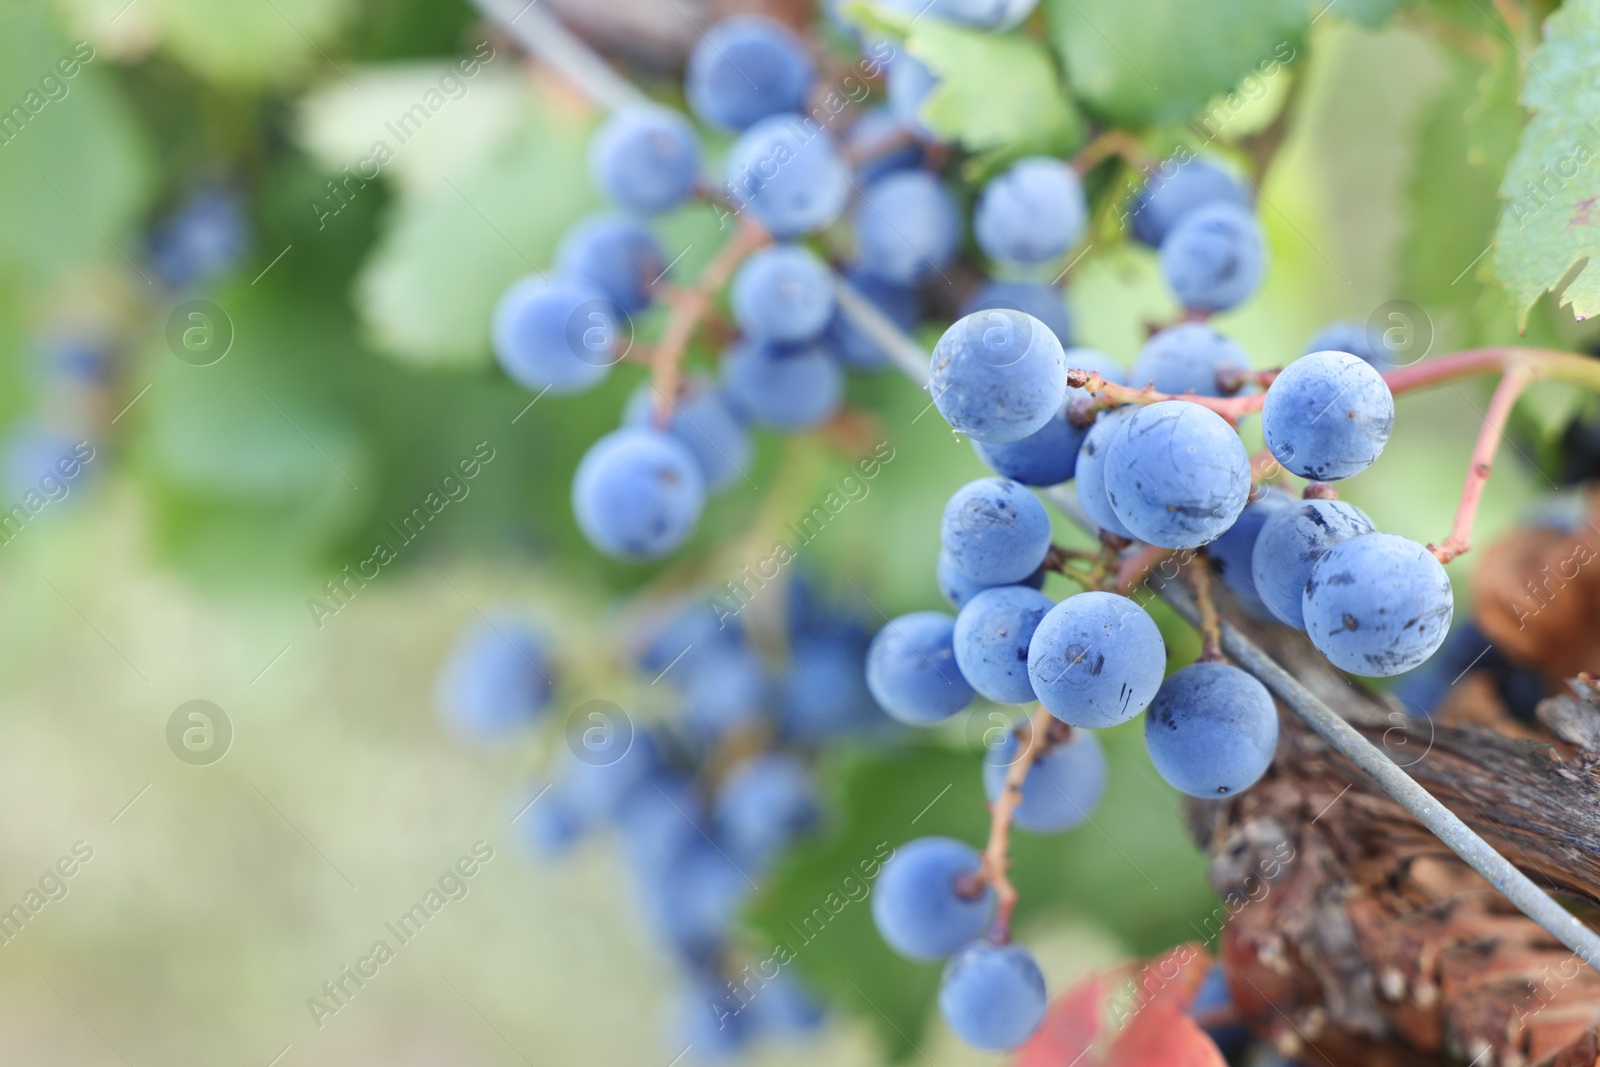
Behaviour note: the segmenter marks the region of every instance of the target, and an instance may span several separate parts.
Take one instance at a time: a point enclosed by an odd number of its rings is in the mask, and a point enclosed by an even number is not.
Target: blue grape
[[[616,819],[625,847],[625,854],[635,872],[643,881],[656,882],[675,861],[710,835],[711,825],[699,793],[687,779],[669,774],[651,776],[645,786],[629,794]]]
[[[492,339],[497,360],[509,376],[529,390],[571,393],[589,389],[607,377],[618,357],[615,351],[618,329],[617,314],[611,301],[602,291],[585,281],[563,278],[549,280],[532,275],[513,284],[497,303],[492,322]]]
[[[742,135],[731,150],[727,166],[729,196],[737,207],[747,208],[775,237],[786,239],[825,228],[841,216],[851,190],[849,173],[829,132],[810,119],[795,115],[779,115],[759,121]]]
[[[1075,464],[1075,475],[1078,501],[1088,518],[1103,532],[1132,541],[1136,537],[1122,522],[1112,507],[1106,488],[1106,471],[1111,456],[1110,443],[1121,424],[1134,413],[1129,407],[1100,412],[1085,436]]]
[[[742,266],[733,280],[730,296],[734,317],[745,336],[757,340],[784,343],[802,342],[816,338],[829,324],[835,312],[833,276],[825,263],[803,246],[780,245],[756,252]]]
[[[1237,521],[1226,531],[1205,547],[1207,555],[1217,570],[1223,582],[1235,596],[1241,607],[1254,618],[1270,622],[1274,617],[1257,592],[1252,571],[1253,552],[1262,527],[1272,515],[1295,504],[1295,498],[1281,489],[1271,488],[1247,504]]]
[[[824,1018],[824,1010],[816,997],[797,980],[780,971],[776,977],[765,981],[758,989],[747,1006],[752,1010],[752,1023],[760,1033],[783,1035],[803,1034],[815,1030]]]
[[[670,210],[687,200],[700,176],[700,150],[694,127],[676,111],[652,105],[630,106],[616,112],[591,141],[588,160],[591,178],[599,189],[625,209],[642,214],[656,214]]]
[[[1159,630],[1146,612],[1131,600],[1116,594],[1094,591],[1077,594],[1057,604],[1040,623],[1029,646],[1028,669],[1035,693],[1050,714],[1072,726],[1094,729],[1105,728],[1133,718],[1153,700],[1165,672],[1166,652]]]
[[[705,498],[705,485],[698,465],[690,451],[670,435],[647,429],[624,428],[605,435],[588,450],[575,472],[572,496],[577,522],[586,539],[600,551],[617,558],[636,561],[658,558],[676,550],[695,529]]]
[[[984,590],[973,597],[958,615],[953,636],[953,646],[959,670],[977,693],[998,703],[1028,704],[1035,699],[1027,669],[1027,653],[1032,636],[1040,621],[1054,606],[1054,601],[1043,593],[1023,586],[1011,585]]]
[[[1504,664],[1504,658],[1498,654],[1486,636],[1469,620],[1449,633],[1437,654],[1421,668],[1405,675],[1390,692],[1412,715],[1431,716],[1435,714],[1453,686],[1469,672],[1479,668],[1491,670]]]
[[[1315,335],[1307,345],[1303,354],[1326,351],[1338,351],[1355,355],[1381,372],[1391,369],[1393,365],[1390,353],[1384,344],[1380,334],[1365,324],[1352,320],[1338,320],[1327,325]]]
[[[1297,629],[1305,629],[1302,608],[1302,595],[1315,563],[1334,545],[1349,538],[1372,532],[1374,526],[1366,515],[1350,504],[1332,500],[1309,500],[1281,509],[1268,517],[1257,536],[1252,556],[1252,575],[1256,591],[1271,613],[1280,621]]]
[[[737,730],[751,727],[759,720],[767,692],[767,678],[763,664],[755,649],[746,644],[723,642],[708,649],[687,664],[682,683],[687,701],[686,720],[694,734],[701,740],[713,741]]]
[[[1101,799],[1107,779],[1107,763],[1102,746],[1094,732],[1075,729],[1067,740],[1050,746],[1036,756],[1023,782],[1021,801],[1013,815],[1015,826],[1037,833],[1061,832],[1083,824]],[[1000,797],[1010,768],[1020,754],[1020,745],[1015,732],[1008,732],[1002,742],[986,755],[982,772],[986,796],[992,804]]]
[[[665,271],[666,261],[659,244],[649,231],[634,221],[617,216],[601,215],[592,217],[573,226],[562,239],[556,255],[557,268],[563,273],[589,282],[601,290],[624,315],[634,315],[648,307],[652,299],[651,288]]]
[[[957,431],[983,443],[1005,443],[1019,440],[1041,429],[1060,408],[1067,394],[1065,352],[1049,327],[1024,313],[1003,309],[990,309],[960,319],[943,334],[931,357],[930,384],[934,402],[947,422]]]
[[[781,346],[742,340],[724,355],[721,384],[734,407],[746,416],[779,430],[791,432],[814,428],[834,416],[843,400],[843,375],[838,365],[820,345]]]
[[[796,757],[783,753],[769,753],[746,761],[730,772],[719,787],[714,812],[717,829],[733,856],[752,867],[763,868],[797,836],[813,827],[819,815],[815,788],[808,770]]]
[[[1212,798],[1237,794],[1256,782],[1271,764],[1278,740],[1278,718],[1272,697],[1259,681],[1236,667],[1224,663],[1200,662],[1181,669],[1166,680],[1150,707],[1145,724],[1145,740],[1152,762],[1164,780],[1180,791],[1193,797]]]
[[[909,332],[915,327],[920,315],[919,299],[913,288],[892,283],[867,272],[858,266],[850,266],[842,272],[844,280],[903,332]],[[889,362],[889,355],[876,341],[861,330],[852,319],[836,309],[825,336],[828,345],[847,366],[860,369],[880,369]]]
[[[889,65],[886,80],[888,106],[896,119],[916,136],[926,141],[937,141],[937,136],[925,123],[921,114],[924,103],[941,81],[919,60],[907,53],[902,52],[895,55]]]
[[[1197,548],[1222,534],[1239,518],[1252,489],[1249,454],[1235,430],[1220,415],[1189,401],[1173,400],[1143,406],[1121,424],[1110,441],[1105,473],[1107,495],[1120,521],[1141,540],[1166,549]]]
[[[974,216],[975,237],[984,252],[996,260],[1027,264],[1043,263],[1062,255],[1079,241],[1087,223],[1087,205],[1079,178],[1070,166],[1053,158],[1033,157],[1020,161],[987,185],[980,197]]]
[[[1191,211],[1174,227],[1160,247],[1160,259],[1166,282],[1186,310],[1225,311],[1238,306],[1251,296],[1259,286],[1265,267],[1266,252],[1257,222],[1247,210],[1230,204],[1213,204]]]
[[[692,1048],[694,1063],[728,1063],[740,1056],[755,1036],[754,1013],[746,1014],[728,991],[724,979],[708,976],[696,976],[674,997],[671,1015],[673,1037],[669,1045],[668,1058]]]
[[[870,693],[879,706],[893,718],[911,725],[930,725],[948,718],[969,705],[975,693],[958,669],[953,652],[954,616],[939,612],[920,612],[904,615],[887,623],[870,644],[866,664],[866,680]]]
[[[944,509],[941,526],[942,545],[957,568],[971,580],[991,585],[1004,585],[1023,581],[1039,569],[1051,545],[1050,517],[1044,506],[1025,486],[1007,479],[986,478],[967,483],[952,496]]]
[[[1078,456],[1089,430],[1072,422],[1072,408],[1093,398],[1082,388],[1069,387],[1064,402],[1053,418],[1035,433],[1018,441],[1002,444],[990,444],[974,441],[974,448],[981,459],[999,475],[1033,486],[1043,487],[1057,485],[1075,477]],[[1063,354],[1069,369],[1095,371],[1108,381],[1122,383],[1123,373],[1107,355],[1085,348],[1071,348]]]
[[[1175,225],[1195,209],[1217,203],[1231,204],[1248,210],[1251,206],[1251,193],[1223,169],[1205,160],[1192,159],[1173,165],[1170,160],[1162,164],[1159,173],[1149,181],[1136,199],[1131,212],[1132,231],[1136,239],[1149,246],[1159,248]]]
[[[87,440],[75,439],[43,423],[30,420],[11,427],[0,444],[0,492],[28,511],[25,500],[29,495],[54,502],[64,500],[73,488],[90,479],[95,450]],[[0,513],[0,545],[18,534],[15,517],[6,525],[2,524],[7,513]]]
[[[942,836],[917,839],[898,848],[884,865],[871,898],[871,910],[879,934],[895,952],[913,959],[932,960],[946,956],[981,934],[990,922],[995,898],[987,884],[969,895],[963,883],[974,879],[983,865],[979,853],[963,842]]]
[[[751,464],[752,446],[749,433],[715,385],[702,377],[693,376],[688,379],[684,392],[672,403],[666,432],[683,444],[695,458],[709,491],[724,488],[742,476]],[[634,391],[624,409],[623,426],[643,428],[653,424],[658,394],[647,380]]]
[[[553,692],[553,669],[544,639],[525,623],[507,617],[483,622],[468,629],[447,656],[436,683],[436,703],[445,725],[468,741],[485,742],[497,740],[533,723],[547,706]]]
[[[568,853],[581,838],[587,828],[581,815],[559,789],[551,788],[541,794],[537,792],[530,794],[518,807],[527,809],[521,813],[519,831],[524,843],[541,857],[556,858]]]
[[[1048,1004],[1045,978],[1030,954],[1018,945],[999,945],[986,941],[975,941],[950,958],[942,977],[939,995],[940,1013],[951,1030],[966,1043],[980,1049],[998,1051],[1014,1048],[1028,1038],[1043,1022]]]
[[[962,231],[953,199],[937,176],[923,170],[908,170],[893,173],[868,186],[853,213],[861,267],[866,271],[902,285],[910,285],[926,275],[940,273],[953,257]]]
[[[151,236],[150,249],[153,264],[162,282],[170,289],[180,289],[208,280],[233,268],[242,259],[250,244],[250,223],[241,196],[228,189],[214,188],[202,191],[179,207]]]
[[[979,288],[962,306],[961,315],[966,316],[982,311],[997,308],[1009,309],[1025,313],[1040,321],[1052,331],[1064,347],[1072,344],[1072,320],[1061,293],[1051,285],[1037,282],[1007,281],[989,281]]]
[[[788,670],[782,682],[783,734],[788,740],[806,743],[815,742],[883,722],[867,686],[864,670],[865,642],[855,635],[840,633],[801,633],[791,638]]]
[[[1366,677],[1387,677],[1407,672],[1427,661],[1445,640],[1454,614],[1451,582],[1442,565],[1426,547],[1394,534],[1368,533],[1335,544],[1316,563],[1305,586],[1303,601],[1305,628],[1313,644],[1338,668]]]
[[[1249,357],[1238,345],[1206,326],[1196,323],[1186,323],[1158,332],[1143,346],[1128,376],[1128,384],[1140,388],[1149,386],[1160,392],[1177,395],[1193,392],[1200,396],[1219,397],[1226,395],[1218,379],[1224,370],[1248,371]]]
[[[1268,389],[1262,410],[1262,429],[1267,446],[1284,467],[1298,476],[1323,481],[1336,481],[1356,475],[1372,464],[1384,450],[1393,426],[1394,404],[1389,387],[1377,370],[1356,355],[1327,350],[1302,357],[1283,369]]]
[[[895,171],[922,168],[926,158],[926,148],[918,142],[905,140],[908,129],[887,106],[876,106],[864,110],[843,136],[847,156],[858,161],[857,169],[860,182],[871,183]]]
[[[685,91],[691,108],[705,123],[741,131],[770,116],[803,109],[816,72],[802,41],[779,23],[761,16],[743,16],[724,20],[702,35],[690,55],[686,73]]]
[[[659,883],[649,888],[651,909],[663,939],[689,961],[705,961],[718,951],[728,931],[733,927],[739,907],[749,895],[751,887],[744,874],[709,840],[703,838],[692,843],[661,872]]]
[[[617,820],[643,789],[649,788],[661,766],[660,751],[653,737],[643,730],[631,733],[615,729],[609,733],[617,746],[627,745],[618,753],[599,745],[588,747],[575,759],[565,764],[559,790],[566,800],[588,825],[597,825]]]
[[[941,548],[936,569],[936,579],[942,594],[950,604],[959,610],[980,592],[997,586],[976,582],[969,578],[956,567],[947,550]],[[1034,589],[1041,589],[1044,583],[1045,574],[1042,569],[1018,584]]]

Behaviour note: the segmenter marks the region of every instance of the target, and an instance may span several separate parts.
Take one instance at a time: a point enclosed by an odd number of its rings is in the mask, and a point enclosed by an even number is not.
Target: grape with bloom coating
[[[725,354],[722,369],[723,388],[736,410],[778,430],[792,432],[812,428],[830,419],[843,400],[843,376],[838,366],[819,343],[784,346],[747,340],[739,342]]]
[[[878,932],[894,951],[913,959],[930,960],[946,956],[982,933],[993,913],[994,893],[986,885],[969,894],[962,883],[975,878],[982,866],[978,852],[959,840],[942,837],[926,837],[901,845],[884,865],[871,897],[871,910]]]
[[[687,199],[700,175],[700,151],[694,128],[681,114],[669,108],[647,105],[624,108],[615,113],[593,138],[589,150],[590,175],[596,186],[626,209],[645,215],[668,211]]]
[[[749,431],[735,415],[724,397],[709,380],[695,375],[688,379],[683,393],[669,406],[670,416],[666,431],[681,442],[698,461],[708,489],[714,491],[726,487],[739,478],[749,466],[752,450]],[[623,425],[633,427],[646,427],[652,424],[656,411],[658,395],[650,381],[645,381],[634,391],[624,410]]]
[[[1106,783],[1107,766],[1103,748],[1093,731],[1075,729],[1067,740],[1049,746],[1034,758],[1022,785],[1021,801],[1012,815],[1016,827],[1038,833],[1062,832],[1084,823],[1099,801]],[[985,754],[983,773],[985,793],[991,804],[1000,798],[1011,764],[1020,756],[1020,744],[1015,731],[1006,733],[1003,742]]]
[[[942,336],[931,357],[929,387],[938,410],[955,430],[983,443],[1005,443],[1019,440],[1039,430],[1057,413],[1067,394],[1067,369],[1063,347],[1049,328],[1027,314],[1006,309],[988,309],[958,320]]]
[[[762,16],[751,15],[727,19],[703,33],[689,56],[684,89],[691,108],[706,123],[730,129],[743,130],[772,115],[803,110],[816,71],[803,42],[781,24]]]
[[[1249,358],[1240,346],[1207,326],[1197,323],[1184,323],[1161,331],[1150,338],[1142,348],[1127,378],[1127,384],[1137,388],[1151,387],[1159,392],[1176,395],[1192,392],[1200,396],[1219,397],[1226,395],[1219,381],[1219,375],[1228,370],[1248,372]]]
[[[1363,471],[1380,456],[1393,430],[1394,398],[1379,371],[1358,356],[1344,352],[1324,351],[1304,356],[1283,369],[1269,387],[1262,408],[1262,430],[1268,447],[1284,468],[1304,478],[1329,482],[1344,479]]]
[[[664,433],[650,429],[623,428],[603,436],[588,450],[575,471],[572,493],[573,507],[580,530],[595,548],[616,558],[635,561],[658,558],[678,548],[694,529],[705,500],[705,487],[698,463],[680,442]]]
[[[800,245],[779,245],[756,252],[741,266],[732,283],[730,300],[735,320],[748,338],[783,343],[794,343],[814,339],[827,327],[835,312],[833,277],[825,263],[812,252]]]
[[[1338,500],[1306,500],[1272,514],[1263,524],[1252,552],[1252,575],[1256,591],[1272,614],[1286,624],[1299,629],[1305,628],[1302,610],[1302,597],[1306,583],[1316,562],[1334,545],[1353,537],[1371,532],[1374,528],[1370,518],[1352,505]]]
[[[618,322],[614,306],[602,291],[587,282],[574,279],[528,276],[513,284],[497,303],[490,328],[497,361],[510,377],[529,390],[571,393],[587,390],[606,378],[617,359]]]
[[[1235,431],[1221,416],[1193,402],[1173,400],[1143,406],[1121,424],[1111,439],[1105,473],[1107,495],[1119,519],[1138,538],[1156,546],[1172,549],[1194,549],[1216,538],[1236,521],[1247,502],[1251,487],[1249,454]]]
[[[457,734],[476,743],[498,740],[534,722],[547,705],[554,689],[551,679],[554,674],[544,641],[532,628],[516,619],[500,619],[470,628],[450,651],[436,682],[436,701],[442,720]]]
[[[1404,673],[1424,663],[1445,641],[1453,616],[1452,584],[1442,565],[1426,547],[1397,535],[1376,532],[1350,538],[1330,548],[1314,565],[1303,594],[1305,628],[1314,645],[1338,668],[1366,677],[1385,677]]]
[[[1133,414],[1131,406],[1100,412],[1084,438],[1075,467],[1077,497],[1080,505],[1090,520],[1103,532],[1129,540],[1136,540],[1135,536],[1122,522],[1113,509],[1106,490],[1106,469],[1111,455],[1110,443],[1120,424]]]
[[[556,256],[557,267],[562,273],[588,281],[604,292],[622,313],[633,316],[648,307],[652,299],[651,288],[666,270],[666,262],[659,244],[651,233],[633,220],[618,216],[602,214],[581,221],[570,229],[562,240]]]
[[[988,941],[973,941],[949,960],[942,977],[939,995],[940,1013],[955,1035],[976,1048],[997,1051],[1013,1048],[1028,1038],[1044,1020],[1047,1007],[1046,982],[1037,964],[1026,950],[1016,944],[998,945]]]
[[[1200,662],[1181,669],[1165,681],[1150,708],[1144,725],[1147,749],[1158,772],[1173,787],[1193,797],[1210,798],[1237,794],[1256,782],[1270,765],[1277,745],[1278,719],[1272,697],[1259,681],[1238,668],[1224,663]]]
[[[1006,308],[1028,314],[1048,326],[1065,348],[1072,344],[1072,319],[1061,292],[1052,286],[1041,282],[1013,281],[988,281],[975,292],[961,308],[962,317],[993,308]],[[1069,369],[1078,367],[1069,358]]]
[[[1079,241],[1087,222],[1087,203],[1077,173],[1063,161],[1047,157],[1032,157],[1021,160],[988,184],[981,195],[974,216],[974,230],[979,245],[992,259],[1028,264],[1044,263],[1063,254]]]
[[[1028,668],[1035,694],[1051,714],[1072,726],[1096,729],[1112,726],[1138,715],[1157,694],[1165,669],[1166,651],[1158,628],[1145,611],[1127,597],[1107,592],[1089,591],[1062,600],[1046,615],[1035,631],[1028,652]]]
[[[1133,233],[1136,239],[1152,247],[1159,248],[1173,227],[1192,211],[1210,204],[1226,202],[1248,210],[1251,205],[1249,192],[1228,172],[1207,160],[1193,158],[1175,163],[1170,159],[1163,162],[1141,191],[1130,212]]]
[[[1160,246],[1160,259],[1166,282],[1185,309],[1213,312],[1233,309],[1253,294],[1259,285],[1264,270],[1266,253],[1257,222],[1249,211],[1230,204],[1211,204],[1188,213],[1173,229]]]
[[[936,567],[936,579],[941,593],[950,604],[958,610],[962,608],[978,593],[998,586],[973,581],[956,567],[947,550],[941,548]],[[1042,569],[1018,584],[1034,589],[1041,589],[1046,575]]]
[[[1274,617],[1261,598],[1256,588],[1252,568],[1253,554],[1257,539],[1266,521],[1279,511],[1294,505],[1297,499],[1282,489],[1268,488],[1256,499],[1248,503],[1238,519],[1229,529],[1206,546],[1206,553],[1225,585],[1231,590],[1243,609],[1253,617],[1270,622]]]
[[[774,236],[783,240],[825,228],[841,216],[851,191],[849,172],[829,131],[813,127],[808,118],[791,113],[765,118],[744,132],[728,156],[726,190],[737,211],[748,210]]]
[[[892,282],[908,286],[926,275],[940,274],[955,254],[962,230],[954,201],[940,179],[925,170],[905,170],[892,173],[868,185],[853,214],[861,268]]]
[[[975,693],[958,668],[953,651],[954,616],[939,612],[920,612],[904,615],[887,623],[872,640],[867,656],[866,681],[873,698],[891,717],[911,725],[930,725],[946,719],[967,707]]]
[[[1019,584],[988,589],[976,594],[959,613],[954,629],[953,646],[957,663],[962,674],[979,694],[995,702],[1019,704],[1035,700],[1027,669],[1027,652],[1033,634],[1040,621],[1054,606],[1054,600],[1042,593]]]
[[[957,568],[974,581],[994,586],[1022,582],[1038,570],[1051,545],[1050,518],[1043,504],[1022,484],[1001,478],[986,478],[967,483],[953,495],[945,507],[941,524],[942,544]]]
[[[1092,400],[1083,388],[1069,387],[1061,408],[1040,430],[1018,441],[1000,444],[990,444],[974,441],[974,447],[980,458],[998,474],[1030,486],[1047,487],[1071,480],[1075,475],[1079,453],[1089,430],[1073,422],[1073,408]],[[1100,374],[1106,381],[1122,383],[1122,371],[1107,355],[1085,348],[1071,348],[1064,353],[1069,369],[1086,370]]]

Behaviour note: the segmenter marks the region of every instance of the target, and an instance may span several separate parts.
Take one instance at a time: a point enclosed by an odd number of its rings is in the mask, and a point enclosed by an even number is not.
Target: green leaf
[[[1079,97],[1093,112],[1118,125],[1134,127],[1187,120],[1215,95],[1228,92],[1250,73],[1269,80],[1296,58],[1316,7],[1308,0],[1218,0],[1200,5],[1189,0],[1050,0],[1046,10],[1052,39],[1065,62],[1068,79]]]
[[[10,4],[0,7],[0,191],[0,271],[14,288],[25,292],[46,286],[67,268],[89,256],[125,271],[141,257],[128,233],[145,205],[151,184],[149,161],[119,91],[109,82],[108,60],[83,43],[73,45],[54,34],[45,19],[43,4]]]
[[[1334,16],[1354,22],[1368,29],[1378,29],[1384,26],[1406,0],[1327,0],[1326,10]]]
[[[941,79],[923,106],[922,117],[933,130],[973,151],[1012,149],[1015,155],[1033,153],[1064,154],[1080,146],[1084,133],[1084,122],[1068,98],[1051,54],[1040,42],[1025,36],[987,33],[966,29],[932,17],[914,22],[905,48]]]
[[[1496,235],[1495,272],[1515,297],[1523,318],[1544,291],[1554,291],[1580,320],[1600,312],[1600,82],[1593,75],[1594,60],[1600,53],[1600,0],[1570,0],[1546,21],[1543,43],[1532,58],[1521,101],[1532,113],[1499,189],[1506,203]]]
[[[982,848],[990,819],[981,786],[981,757],[976,753],[924,746],[888,752],[854,753],[824,772],[824,779],[838,782],[840,822],[829,837],[792,853],[748,916],[761,937],[751,946],[764,957],[787,949],[797,970],[822,992],[875,1027],[894,1056],[910,1054],[931,1014],[941,968],[899,958],[880,940],[871,918],[869,894],[887,851],[922,836],[948,835]],[[1111,763],[1108,790],[1088,825],[1054,836],[1019,833],[1012,838],[1013,878],[1020,895],[1015,922],[1024,941],[1032,924],[1051,915],[1083,918],[1118,937],[1132,953],[1149,954],[1192,937],[1214,901],[1204,875],[1206,859],[1187,838],[1175,793],[1159,781],[1145,753],[1139,724],[1099,732]]]

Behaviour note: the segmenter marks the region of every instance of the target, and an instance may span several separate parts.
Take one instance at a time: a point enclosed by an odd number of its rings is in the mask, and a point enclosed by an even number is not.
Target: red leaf
[[[1143,967],[1136,981],[1136,1003],[1146,1010],[1157,1007],[1169,1008],[1179,1014],[1187,1012],[1212,963],[1212,958],[1203,942],[1191,942],[1177,946]]]
[[[1114,1041],[1103,1067],[1227,1067],[1226,1060],[1210,1037],[1187,1015],[1166,1004],[1157,1004],[1138,1012]]]
[[[1096,1060],[1084,1055],[1100,1033],[1104,1013],[1106,992],[1104,980],[1099,976],[1092,976],[1063,992],[1050,1007],[1041,1026],[1019,1049],[1014,1067],[1094,1067]]]

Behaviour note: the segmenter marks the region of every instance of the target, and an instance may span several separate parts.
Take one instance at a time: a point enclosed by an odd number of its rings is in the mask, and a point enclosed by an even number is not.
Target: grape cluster
[[[823,812],[811,765],[820,747],[849,738],[875,740],[890,726],[869,695],[862,667],[869,633],[861,624],[818,596],[810,582],[797,578],[782,589],[787,653],[780,667],[737,619],[721,615],[704,600],[677,601],[640,623],[629,640],[631,668],[656,691],[668,690],[677,715],[669,721],[636,722],[612,704],[578,704],[566,729],[570,755],[516,804],[514,824],[537,854],[551,858],[567,854],[585,837],[609,830],[619,838],[644,924],[681,969],[681,1003],[671,1023],[675,1051],[691,1043],[698,1062],[733,1053],[752,1039],[809,1031],[821,1018],[820,1002],[785,966],[787,960],[745,960],[732,936],[740,910],[787,847],[817,829]],[[541,723],[571,680],[546,631],[514,613],[491,616],[465,630],[438,673],[436,702],[443,725],[458,739],[477,744],[505,743]]]

